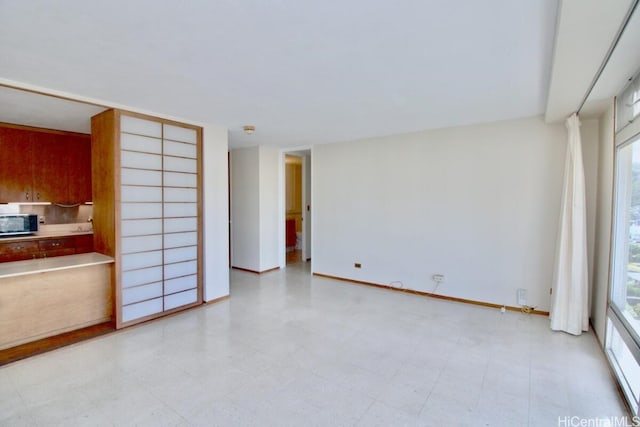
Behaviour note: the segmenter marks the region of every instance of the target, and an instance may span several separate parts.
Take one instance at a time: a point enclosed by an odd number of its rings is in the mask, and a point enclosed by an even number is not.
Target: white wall
[[[230,154],[231,188],[231,266],[260,272],[259,232],[260,228],[259,213],[259,147],[253,147],[232,150]]]
[[[585,176],[586,205],[587,211],[587,248],[589,268],[588,270],[589,284],[590,291],[593,285],[594,270],[596,216],[597,206],[598,170],[599,144],[599,122],[596,118],[592,120],[581,120],[580,132],[581,134],[583,161]]]
[[[263,271],[279,267],[279,243],[280,237],[279,232],[280,228],[279,219],[279,208],[278,204],[280,188],[279,187],[279,172],[280,150],[272,146],[259,146],[259,214],[260,228],[259,235],[260,267],[257,271]]]
[[[232,255],[232,266],[249,270],[259,272],[279,267],[279,199],[279,168],[280,152],[278,148],[270,146],[258,146],[247,148],[235,149],[231,151],[231,203],[232,233],[231,239]]]
[[[210,125],[203,125],[203,191],[204,213],[204,260],[203,264],[204,274],[204,300],[208,301],[229,295],[229,254],[228,245],[229,239],[228,216],[228,163],[227,159],[228,147],[228,133],[226,129]]]
[[[378,138],[352,142],[315,146],[313,153],[314,228],[313,233],[313,272],[430,292],[436,287],[430,276],[437,273],[446,275],[446,280],[436,291],[444,295],[499,304],[516,305],[516,288],[528,288],[528,303],[542,310],[549,310],[549,291],[552,279],[566,145],[566,132],[563,125],[546,125],[540,117],[531,118]],[[354,269],[354,262],[362,262],[362,269]]]
[[[609,276],[611,237],[612,210],[615,142],[614,135],[614,100],[612,99],[609,108],[599,119],[599,155],[597,205],[595,244],[595,257],[591,305],[591,322],[600,342],[604,347]]]

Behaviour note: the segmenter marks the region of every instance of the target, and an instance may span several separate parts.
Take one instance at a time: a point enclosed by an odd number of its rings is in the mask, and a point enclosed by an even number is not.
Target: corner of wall
[[[229,226],[228,205],[229,201],[228,182],[228,130],[219,126],[204,124],[203,129],[203,180],[204,250],[203,274],[204,288],[204,300],[209,301],[229,295],[229,256],[228,245],[230,237],[229,232]]]
[[[599,119],[598,146],[598,159],[599,157],[597,176],[596,206],[593,275],[591,293],[591,323],[602,346],[605,344],[606,316],[609,286],[611,238],[614,174],[615,131],[614,114],[614,100],[612,99],[609,107]]]
[[[279,220],[280,216],[279,202],[280,200],[280,148],[273,146],[260,146],[259,151],[259,216],[260,220],[259,231],[259,242],[260,266],[259,271],[266,271],[280,266],[279,260],[280,226]]]

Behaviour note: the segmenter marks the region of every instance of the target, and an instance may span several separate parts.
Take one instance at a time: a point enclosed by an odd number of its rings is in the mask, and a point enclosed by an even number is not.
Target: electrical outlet
[[[354,263],[354,267],[356,268],[360,268],[362,267],[361,263]]]
[[[527,290],[520,287],[517,291],[517,304],[521,306],[523,306],[527,304]]]

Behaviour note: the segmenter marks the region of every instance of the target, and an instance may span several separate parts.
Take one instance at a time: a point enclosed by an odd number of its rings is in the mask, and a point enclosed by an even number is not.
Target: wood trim
[[[225,300],[230,299],[230,295],[226,295],[226,296],[219,297],[211,300],[210,301],[206,301],[202,304],[209,305],[224,301]]]
[[[28,131],[45,133],[58,135],[69,136],[83,137],[85,138],[90,135],[84,133],[60,130],[47,128],[43,128],[31,126],[0,122],[0,127],[5,128],[20,130]]]
[[[203,305],[202,301],[193,303],[181,306],[168,310],[164,310],[158,313],[151,314],[146,316],[125,322],[120,321],[120,324],[117,328],[119,329],[143,323],[160,318],[168,316],[172,314],[178,313],[185,310],[201,306]]]
[[[281,269],[280,268],[279,266],[269,269],[261,271],[258,271],[240,267],[233,266],[230,268],[238,270],[252,273],[257,274],[262,274],[277,270]]]
[[[113,266],[114,270],[113,292],[114,296],[114,308],[116,328],[119,328],[122,316],[122,289],[116,284],[120,283],[122,275],[121,250],[121,241],[120,237],[121,233],[121,115],[119,110],[113,110],[112,137],[111,157],[113,166],[111,173],[114,188],[112,196],[112,203],[111,210],[113,217],[113,228],[109,237],[113,241],[114,258],[116,261]]]
[[[395,291],[408,293],[440,299],[449,301],[458,302],[482,306],[492,308],[500,308],[505,307],[507,310],[521,312],[523,309],[512,306],[505,306],[497,304],[454,297],[442,295],[416,290],[399,288],[387,285],[383,285],[370,282],[356,280],[335,276],[314,272],[313,275],[316,276],[357,284]],[[549,315],[549,312],[537,310],[533,310],[529,313],[540,315]]]
[[[31,342],[3,350],[0,350],[0,366],[60,348],[69,345],[88,340],[110,333],[115,332],[115,328],[113,322],[106,322],[95,325]]]
[[[116,285],[121,274],[120,258],[120,249],[115,237],[119,229],[118,221],[120,217],[119,200],[119,192],[116,200],[116,190],[120,184],[120,174],[114,173],[120,166],[119,149],[120,144],[119,133],[119,115],[116,110],[110,109],[92,117],[91,121],[92,179],[94,251],[113,257],[116,261],[112,266],[111,293],[113,304],[112,314],[118,328],[118,321],[121,317],[121,294],[118,290]]]
[[[132,324],[143,322],[145,317],[152,319],[161,316],[164,312],[166,308],[166,297],[167,293],[165,273],[165,225],[166,221],[165,210],[166,209],[164,193],[165,193],[165,158],[164,154],[165,132],[164,125],[160,122],[160,137],[159,141],[160,147],[160,193],[160,198],[161,202],[160,206],[161,214],[161,259],[162,263],[160,267],[161,269],[161,287],[162,291],[161,300],[162,311],[159,313],[154,313],[150,315],[134,319],[129,322]],[[116,237],[120,243],[123,238],[119,230]],[[118,133],[118,137],[122,138],[122,128]],[[196,274],[196,286],[199,279],[197,269]],[[120,175],[122,172],[122,167],[116,169]],[[197,290],[196,301],[198,303],[199,293]],[[118,289],[122,290],[121,281]],[[122,116],[118,123],[122,124]],[[200,236],[197,236],[197,242],[199,242]],[[124,310],[123,304],[119,305]],[[121,146],[118,152],[121,154]],[[121,202],[117,206],[122,207]],[[119,226],[122,221],[118,220]],[[199,269],[197,263],[195,268]],[[119,190],[121,190],[121,186],[118,186]],[[144,137],[149,135],[140,135]],[[154,119],[152,122],[157,123]],[[145,121],[152,121],[148,119]],[[124,320],[122,323],[125,324]]]
[[[197,169],[197,212],[198,216],[197,221],[197,226],[198,230],[197,237],[197,287],[198,289],[197,294],[198,302],[203,304],[204,300],[204,251],[204,245],[203,236],[205,235],[204,216],[203,191],[204,180],[203,179],[203,130],[200,126],[196,128],[197,138],[197,142],[196,153],[197,157],[196,161]]]
[[[116,110],[122,115],[152,121],[184,128],[196,130],[197,131],[203,128],[199,126],[186,123],[163,118],[141,113],[140,113],[120,109]],[[199,132],[199,139],[201,139],[201,132]]]
[[[5,343],[0,346],[0,351],[1,351],[20,346],[52,337],[61,335],[93,326],[98,324],[111,323],[111,316],[104,316],[101,318],[67,327],[54,330],[44,333]]]
[[[50,93],[43,90],[39,90],[35,89],[27,88],[21,86],[8,84],[4,83],[0,83],[0,87],[3,87],[26,92],[55,98],[63,100],[70,101],[82,104],[90,105],[98,107],[102,107],[106,109],[111,107],[101,104],[83,100],[79,100],[73,97]]]

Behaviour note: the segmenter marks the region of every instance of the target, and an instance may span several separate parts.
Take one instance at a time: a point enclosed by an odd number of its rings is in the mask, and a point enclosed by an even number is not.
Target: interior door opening
[[[287,154],[285,157],[285,233],[286,258],[286,263],[291,264],[302,260],[303,220],[302,213],[303,209],[302,190],[302,174],[303,158],[296,155]]]
[[[311,191],[311,172],[310,164],[311,154],[310,150],[284,153],[284,201],[285,259],[287,265],[310,261],[311,257],[311,205],[310,201]]]

